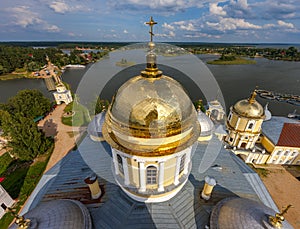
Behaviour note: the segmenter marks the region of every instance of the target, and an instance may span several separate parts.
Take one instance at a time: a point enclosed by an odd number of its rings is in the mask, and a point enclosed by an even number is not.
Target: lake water
[[[227,111],[230,105],[243,98],[247,98],[253,89],[258,85],[260,89],[264,89],[281,93],[296,94],[300,95],[300,62],[273,61],[262,58],[256,58],[257,64],[253,65],[207,65],[210,70],[213,74],[221,89],[225,102]],[[41,91],[48,97],[53,99],[52,94],[48,92],[42,79],[16,79],[14,80],[0,81],[0,102],[6,102],[8,98],[16,94],[18,90],[27,89],[31,89],[35,88]],[[83,69],[67,69],[62,76],[63,80],[71,85],[72,91],[75,91],[79,84],[83,75],[91,68],[91,70],[101,73],[100,64],[95,66],[90,65]],[[267,100],[257,97],[258,101],[264,106],[269,101],[269,108],[274,115],[286,115],[296,109],[300,110],[299,106],[292,105],[287,103]],[[194,85],[189,85],[189,81],[181,83],[188,89],[194,100],[196,94],[199,96],[199,89]],[[109,98],[115,90],[115,86],[112,83],[104,90]],[[216,56],[210,55],[199,55],[199,58],[204,62],[217,58]],[[136,68],[132,68],[125,74],[137,74],[143,66],[139,66]],[[178,74],[175,72],[168,74],[168,68],[163,67],[163,71],[167,75]],[[97,80],[101,85],[101,76]]]

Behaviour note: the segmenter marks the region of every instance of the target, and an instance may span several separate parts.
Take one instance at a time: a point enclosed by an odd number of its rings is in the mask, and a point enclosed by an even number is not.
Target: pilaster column
[[[113,162],[115,171],[115,174],[118,175],[120,174],[118,165],[117,156],[117,155],[114,149],[112,149],[113,158]]]
[[[281,159],[285,152],[283,149],[280,155],[279,155],[275,163],[275,164],[279,164]]]
[[[144,192],[146,191],[146,187],[145,172],[145,163],[142,161],[140,161],[139,164],[139,178],[140,186],[139,190],[140,192]]]
[[[158,185],[158,191],[160,192],[164,191],[164,163],[165,163],[164,161],[160,161],[159,164],[159,170]]]
[[[128,167],[127,158],[126,158],[122,156],[121,159],[122,157],[122,161],[124,173],[124,183],[125,185],[129,185],[130,184],[129,175]]]
[[[175,173],[174,180],[174,184],[177,185],[179,184],[179,176],[180,166],[181,156],[177,156],[176,159],[176,164]]]
[[[251,153],[248,153],[248,155],[245,161],[245,163],[250,163],[251,161],[250,157],[251,159]]]
[[[240,118],[238,116],[238,119],[235,125],[234,129],[236,130],[240,122]]]
[[[273,158],[274,160],[275,155],[277,155],[277,151],[275,152],[273,152],[270,156],[270,157],[267,161],[268,165],[270,163],[273,163]]]
[[[234,131],[234,136],[232,144],[232,146],[236,146],[237,140],[241,139],[240,138],[240,137],[239,133],[235,130]]]
[[[288,155],[286,157],[285,155],[285,160],[283,161],[283,165],[284,164],[288,161],[291,156],[293,152],[294,151],[290,151]]]
[[[189,166],[190,160],[191,162],[190,156],[191,158],[191,147],[188,148],[184,151],[186,151],[185,156],[186,154],[185,159],[185,161],[183,173],[186,174],[188,174]]]
[[[258,157],[256,165],[257,164],[262,164],[263,155],[265,154],[261,153],[260,153]]]

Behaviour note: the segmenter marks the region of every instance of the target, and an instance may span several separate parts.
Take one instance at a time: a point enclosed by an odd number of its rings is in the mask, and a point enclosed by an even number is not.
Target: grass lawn
[[[66,124],[64,125],[75,126],[81,126],[86,125],[91,121],[90,118],[88,110],[78,102],[75,101],[69,104],[68,104],[64,110],[65,113],[70,112],[68,113],[74,112],[74,115],[69,117],[62,117],[62,123]]]
[[[264,168],[256,168],[251,164],[246,164],[253,169],[261,178],[263,177],[267,177],[270,173],[270,171],[268,169]]]
[[[26,69],[22,68],[18,69],[17,68],[14,72],[1,75],[0,76],[0,80],[6,80],[22,78],[30,78],[32,77],[31,72],[27,72]]]
[[[8,80],[12,79],[25,78],[26,76],[22,74],[16,74],[8,73],[10,74],[5,74],[0,76],[0,80]]]
[[[53,151],[53,146],[46,154],[42,155],[36,159],[34,163],[26,162],[22,162],[17,160],[11,161],[9,165],[6,169],[0,176],[5,176],[5,180],[1,184],[7,191],[13,199],[18,198],[18,201],[15,206],[17,212],[18,212],[29,196],[36,186],[38,182],[41,177],[46,166],[52,151]],[[0,229],[7,229],[13,219],[12,215],[8,213],[3,216],[0,220]],[[5,154],[0,157],[0,164],[3,160],[3,157],[8,157]]]
[[[207,64],[222,65],[237,65],[252,64],[256,64],[256,61],[254,60],[245,59],[241,58],[237,58],[234,60],[219,60],[219,59],[211,61],[208,61]]]
[[[13,161],[13,160],[8,153],[3,154],[0,158],[0,177],[2,173],[4,173],[9,166]]]

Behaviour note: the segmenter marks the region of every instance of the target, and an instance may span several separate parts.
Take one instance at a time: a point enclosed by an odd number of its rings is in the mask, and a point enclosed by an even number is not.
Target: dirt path
[[[7,152],[5,149],[1,149],[0,152],[0,157]]]
[[[288,204],[292,204],[293,206],[288,212],[285,216],[288,222],[295,228],[300,228],[300,182],[293,176],[281,166],[273,165],[270,167],[263,167],[268,169],[271,173],[266,177],[262,177],[263,182],[271,195],[277,206],[279,210],[288,205]]]
[[[47,137],[48,136],[53,136],[55,140],[55,147],[53,152],[46,167],[45,172],[46,172],[65,156],[76,144],[76,141],[86,129],[86,127],[73,127],[65,125],[61,122],[61,118],[64,111],[63,111],[66,105],[63,104],[56,107],[54,111],[50,114],[43,120],[38,123],[39,128],[43,129]]]

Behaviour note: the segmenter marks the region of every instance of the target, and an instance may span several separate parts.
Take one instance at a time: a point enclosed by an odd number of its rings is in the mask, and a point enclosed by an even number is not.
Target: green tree
[[[0,66],[0,75],[2,75],[4,70],[3,66],[1,64]]]
[[[8,146],[11,150],[11,153],[22,160],[28,161],[34,159],[37,155],[45,152],[52,146],[53,142],[51,139],[45,137],[44,133],[39,130],[37,126],[34,122],[34,118],[43,114],[50,110],[51,105],[49,100],[44,97],[42,93],[36,90],[24,90],[18,92],[16,96],[10,98],[7,104],[0,104],[0,128],[4,130],[4,135],[8,137]]]
[[[108,100],[104,100],[99,97],[98,97],[97,101],[95,105],[95,114],[99,114],[98,113],[102,112],[103,109],[107,110],[109,105],[109,101]]]
[[[20,114],[24,116],[29,118],[34,119],[34,118],[44,114],[50,110],[51,106],[49,99],[45,98],[43,94],[39,91],[34,89],[35,90],[22,90],[17,93],[17,95],[9,99],[8,102],[6,106],[6,110],[11,114]]]
[[[34,61],[32,61],[28,63],[27,66],[27,71],[34,72],[34,71],[38,71],[40,67],[38,63]]]
[[[200,108],[201,111],[205,113],[206,111],[206,110],[203,104],[203,102],[201,99],[199,100],[195,102],[194,101],[194,105],[196,109]]]
[[[10,153],[16,157],[22,160],[27,161],[33,160],[37,155],[46,152],[48,148],[50,148],[53,143],[51,139],[45,137],[45,135],[39,130],[37,126],[32,119],[23,116],[19,114],[13,115],[9,114],[9,112],[1,110],[0,112],[1,126],[3,130],[5,135],[9,137],[8,145],[7,145],[10,150]]]

